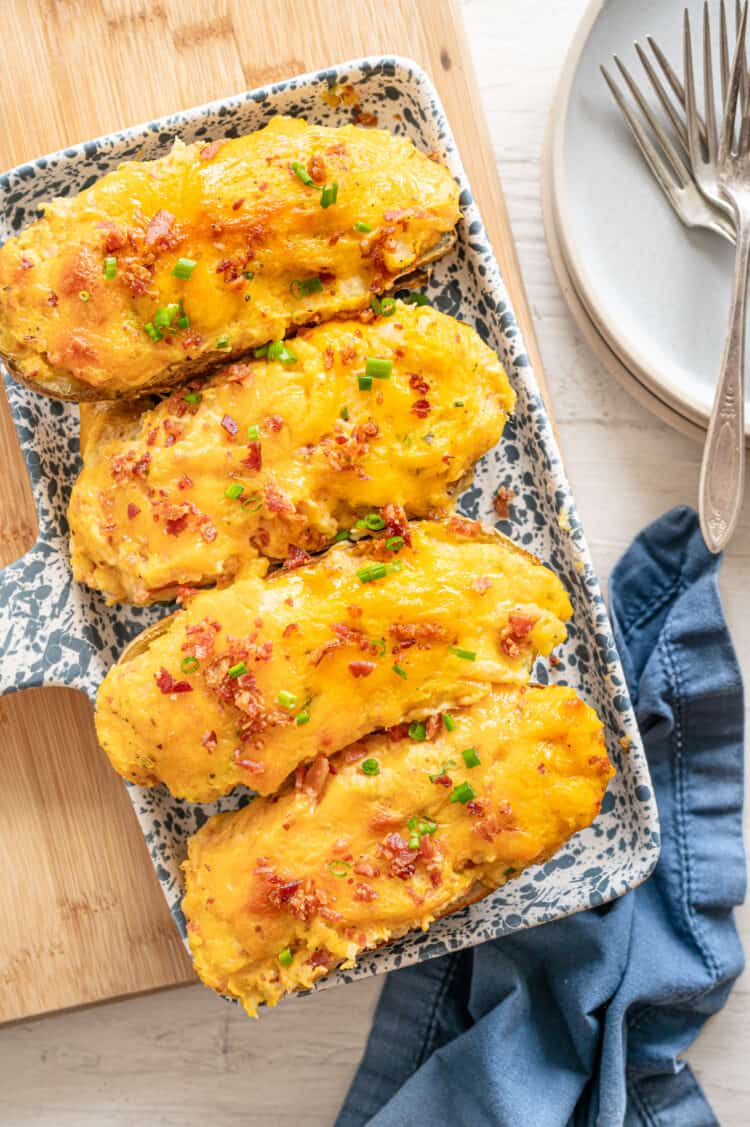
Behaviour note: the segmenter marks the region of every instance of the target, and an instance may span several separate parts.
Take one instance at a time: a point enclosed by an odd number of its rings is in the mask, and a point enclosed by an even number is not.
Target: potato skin
[[[456,727],[450,733],[440,720],[433,740],[391,739],[385,734],[372,735],[334,757],[319,795],[302,786],[271,800],[257,799],[240,811],[213,816],[189,842],[183,906],[195,968],[206,986],[239,999],[251,1015],[262,1002],[273,1005],[287,992],[307,988],[339,964],[351,967],[360,954],[414,928],[426,929],[434,919],[501,886],[526,867],[550,857],[570,836],[594,820],[613,770],[608,759],[600,722],[592,709],[564,686],[499,686],[476,705],[450,713]],[[419,834],[419,849],[408,849],[413,817],[435,832]],[[457,787],[468,782],[475,795],[471,802],[450,801]],[[479,764],[468,768],[461,752],[475,748]],[[368,776],[361,768],[369,760],[376,760],[380,772]],[[279,953],[288,949],[293,959],[287,966],[279,962]]]
[[[498,358],[470,327],[428,307],[418,308],[398,303],[393,314],[362,323],[360,319],[333,321],[304,332],[288,344],[297,360],[292,364],[262,359],[229,365],[194,391],[178,392],[148,411],[124,403],[84,408],[83,469],[73,489],[68,512],[74,578],[102,590],[110,601],[124,600],[140,604],[171,597],[179,585],[202,586],[228,582],[247,560],[261,555],[284,560],[294,549],[317,552],[369,510],[391,503],[402,506],[410,517],[444,516],[452,510],[456,486],[482,454],[497,442],[516,398]],[[364,391],[357,386],[368,356],[391,360],[392,374]],[[226,497],[226,490],[240,487],[240,497]]]
[[[339,544],[310,564],[263,579],[257,574],[243,575],[229,588],[198,593],[185,609],[161,624],[111,669],[98,691],[96,722],[99,741],[119,773],[142,785],[165,783],[174,794],[195,801],[210,801],[243,782],[263,794],[272,793],[299,764],[335,752],[367,733],[482,698],[492,683],[525,681],[536,653],[546,654],[565,637],[564,623],[571,615],[570,599],[555,574],[494,530],[460,518],[412,524],[403,531],[412,543],[395,553],[385,547],[388,531],[355,545]],[[362,583],[366,567],[386,576]]]
[[[268,341],[283,338],[295,326],[367,307],[372,292],[386,291],[398,277],[447,248],[459,215],[458,188],[447,170],[389,132],[348,126],[337,129],[308,125],[302,120],[277,116],[266,128],[242,138],[187,146],[178,141],[166,157],[146,162],[127,162],[75,197],[47,203],[44,216],[0,248],[0,353],[17,379],[44,394],[67,399],[111,399],[174,385]],[[146,331],[158,308],[179,302],[190,323],[153,340]],[[189,278],[175,277],[172,270],[180,257],[197,263]],[[321,207],[322,186],[338,183],[336,203]],[[319,278],[320,291],[301,294],[292,283]],[[292,170],[293,161],[313,173],[313,183],[306,186]],[[116,260],[115,277],[105,277],[105,257]]]

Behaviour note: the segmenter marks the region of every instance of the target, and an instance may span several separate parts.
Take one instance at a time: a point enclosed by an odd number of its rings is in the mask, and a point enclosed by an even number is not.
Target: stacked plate
[[[733,266],[733,248],[721,238],[705,230],[688,230],[679,221],[645,163],[600,74],[602,63],[612,70],[612,55],[619,55],[646,89],[647,82],[631,44],[652,35],[680,74],[682,70],[682,16],[685,0],[593,0],[570,50],[550,118],[543,162],[543,211],[549,252],[561,287],[576,324],[604,366],[636,398],[670,425],[702,441],[708,424],[726,328]],[[704,0],[687,0],[694,30],[701,27]],[[719,0],[708,0],[717,20]],[[750,420],[750,399],[745,414]]]

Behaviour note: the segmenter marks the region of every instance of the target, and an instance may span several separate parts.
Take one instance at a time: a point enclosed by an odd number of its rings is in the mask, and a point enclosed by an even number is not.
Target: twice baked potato
[[[333,321],[303,332],[285,346],[291,361],[261,359],[231,364],[196,389],[176,392],[149,411],[128,403],[84,406],[83,469],[73,489],[68,512],[74,578],[104,592],[110,601],[148,602],[173,597],[178,585],[197,586],[228,582],[247,559],[261,555],[283,559],[322,549],[341,531],[364,519],[378,526],[379,516],[367,517],[368,510],[391,504],[402,506],[410,517],[440,517],[449,513],[457,485],[483,453],[497,442],[515,397],[498,358],[470,327],[432,309],[396,303],[392,313],[362,324],[359,320]],[[365,376],[374,359],[388,378]]]
[[[272,800],[256,799],[240,811],[213,816],[189,842],[183,906],[196,971],[207,987],[238,999],[252,1016],[260,1003],[274,1005],[285,993],[308,988],[337,966],[352,967],[359,955],[487,895],[530,865],[545,860],[597,815],[612,770],[598,717],[569,687],[499,686],[473,706],[437,718],[432,739],[376,734],[357,742],[327,762],[323,782],[311,789],[304,780]]]
[[[279,569],[265,580],[257,574],[242,575],[228,588],[197,593],[185,608],[138,637],[102,682],[97,698],[96,727],[101,744],[118,773],[142,785],[165,783],[173,794],[195,801],[210,801],[243,782],[262,794],[272,793],[299,764],[332,754],[371,731],[422,719],[437,711],[479,700],[493,683],[526,681],[536,653],[547,654],[563,639],[572,605],[556,574],[494,530],[456,516],[445,522],[399,523],[393,520],[377,539],[337,545],[317,559],[292,571]]]
[[[346,126],[336,129],[306,124],[303,120],[277,116],[262,130],[244,137],[187,146],[178,141],[167,156],[153,161],[127,162],[75,197],[55,199],[45,206],[44,215],[0,249],[0,354],[15,377],[41,393],[67,400],[110,399],[168,387],[270,341],[280,341],[293,327],[368,306],[372,294],[388,290],[397,278],[449,250],[459,215],[458,187],[448,171],[403,139],[385,131]]]

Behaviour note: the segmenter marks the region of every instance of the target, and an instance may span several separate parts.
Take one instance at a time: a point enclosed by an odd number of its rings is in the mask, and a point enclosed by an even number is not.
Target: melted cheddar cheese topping
[[[299,119],[276,117],[261,131],[235,139],[187,146],[178,141],[166,157],[144,162],[127,162],[75,197],[55,199],[45,206],[44,216],[0,249],[0,352],[17,378],[48,394],[69,398],[116,398],[154,387],[165,387],[243,351],[286,336],[291,327],[368,306],[372,293],[388,289],[396,278],[430,257],[459,220],[458,187],[447,170],[387,131],[346,126],[336,129],[310,125]],[[324,188],[336,184],[335,201],[324,207]]]
[[[475,461],[498,440],[515,397],[499,360],[471,328],[428,307],[416,308],[397,303],[393,314],[368,323],[337,320],[307,331],[287,343],[294,362],[262,359],[230,365],[197,389],[178,392],[148,411],[129,404],[84,406],[83,470],[72,491],[68,515],[74,578],[104,591],[109,599],[142,603],[173,596],[176,587],[228,582],[247,559],[263,555],[278,558],[320,549],[372,509],[396,503],[412,517],[444,516],[452,507],[452,493]],[[391,364],[389,377],[359,388],[370,356]]]
[[[100,742],[118,772],[141,785],[165,783],[174,794],[195,801],[210,801],[243,782],[263,794],[272,793],[299,764],[337,751],[367,733],[480,699],[493,683],[526,681],[536,653],[547,654],[564,639],[571,608],[567,593],[555,574],[494,530],[461,518],[388,527],[373,540],[337,545],[311,564],[262,578],[258,573],[241,575],[230,588],[197,593],[185,609],[159,625],[110,670],[99,689],[95,722]],[[386,544],[395,537],[405,545],[394,552]]]
[[[452,732],[437,718],[432,740],[374,734],[336,756],[321,783],[288,790],[273,801],[257,799],[241,810],[212,817],[190,841],[183,904],[195,967],[206,986],[239,999],[251,1015],[260,1003],[274,1004],[287,992],[308,988],[338,965],[352,967],[360,954],[489,893],[528,866],[544,860],[596,816],[612,771],[597,715],[566,686],[500,687],[474,706],[451,713]]]

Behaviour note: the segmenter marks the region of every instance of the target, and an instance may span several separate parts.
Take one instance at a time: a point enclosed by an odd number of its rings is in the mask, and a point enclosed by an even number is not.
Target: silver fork
[[[704,116],[706,144],[704,153],[698,120],[689,21],[685,13],[684,53],[687,130],[691,162],[696,176],[706,174],[732,208],[736,233],[736,258],[728,329],[702,463],[699,490],[699,509],[704,540],[712,552],[720,552],[729,541],[735,529],[741,510],[745,474],[744,395],[745,335],[748,277],[750,265],[750,98],[747,84],[746,41],[748,4],[745,0],[724,102],[724,113],[720,134],[717,127],[710,54],[704,53]],[[725,23],[720,32],[722,57],[727,53]]]
[[[728,214],[712,206],[703,196],[685,162],[678,152],[668,134],[654,114],[636,82],[623,62],[615,55],[615,62],[642,115],[653,134],[656,144],[606,68],[601,66],[601,72],[650,169],[682,223],[689,228],[699,227],[709,229],[733,243],[735,239],[734,226]],[[662,105],[667,112],[687,152],[688,148],[687,131],[665,92],[640,45],[635,44],[647,75]]]

